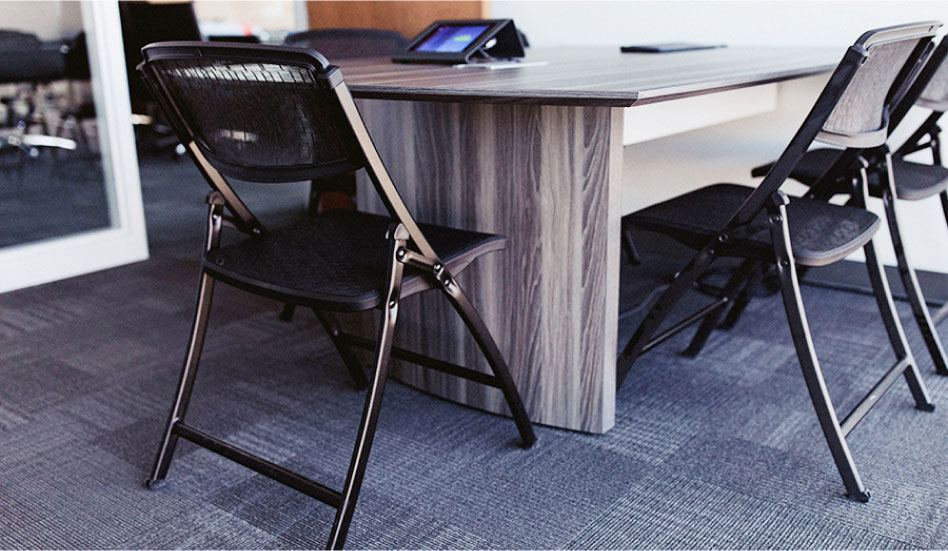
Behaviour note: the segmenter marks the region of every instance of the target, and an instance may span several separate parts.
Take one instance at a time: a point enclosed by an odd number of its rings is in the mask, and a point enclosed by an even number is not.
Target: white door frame
[[[81,4],[83,23],[87,38],[95,101],[103,169],[110,211],[111,227],[0,249],[0,293],[147,259],[148,250],[135,141],[130,118],[131,114],[118,5],[117,1],[83,0]]]

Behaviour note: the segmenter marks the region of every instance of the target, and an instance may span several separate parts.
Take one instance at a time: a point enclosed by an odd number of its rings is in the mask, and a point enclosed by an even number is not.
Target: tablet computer
[[[523,46],[512,20],[507,19],[497,20],[444,20],[434,22],[411,41],[405,50],[394,55],[392,60],[401,62],[459,64],[468,62],[474,57],[490,59],[510,59],[524,56]]]

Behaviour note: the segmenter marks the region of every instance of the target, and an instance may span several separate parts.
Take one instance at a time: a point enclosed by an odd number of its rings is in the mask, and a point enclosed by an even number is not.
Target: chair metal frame
[[[688,349],[697,351],[731,304],[747,303],[745,280],[753,280],[769,265],[775,266],[779,276],[784,306],[801,369],[822,430],[850,499],[866,502],[870,496],[859,475],[845,438],[902,374],[905,378],[918,410],[934,410],[897,315],[883,268],[875,252],[873,238],[865,242],[866,265],[880,312],[896,361],[841,422],[838,418],[826,387],[805,314],[790,237],[787,209],[790,200],[780,189],[814,140],[840,144],[879,145],[885,141],[889,107],[894,97],[900,97],[917,75],[919,66],[930,51],[932,38],[941,25],[935,21],[884,28],[865,33],[849,48],[802,125],[764,179],[713,238],[706,240],[683,233],[675,237],[698,251],[652,307],[619,357],[617,369],[617,385],[621,384],[640,355],[694,323],[704,321]],[[837,116],[837,109],[863,63],[868,60],[875,46],[904,40],[919,40],[896,77],[882,109],[882,123],[879,128],[862,130],[849,135],[826,131],[825,126],[834,117],[846,117],[845,109]],[[717,258],[729,256],[746,259],[727,283],[722,297],[656,335],[674,306]],[[767,258],[751,255],[734,242],[763,230],[759,224],[761,212],[765,213],[773,252]],[[855,206],[864,206],[868,193],[867,162],[857,178],[850,182]]]
[[[934,313],[930,312],[913,266],[904,244],[896,206],[898,182],[891,162],[926,148],[931,150],[934,164],[941,165],[940,144],[940,128],[936,124],[948,106],[948,102],[925,101],[925,94],[932,79],[939,70],[948,70],[948,66],[942,67],[948,54],[948,40],[943,38],[938,46],[934,48],[917,77],[901,98],[896,101],[889,127],[888,136],[898,126],[913,105],[919,104],[934,110],[912,135],[893,154],[886,144],[868,148],[850,147],[843,151],[831,167],[816,181],[807,182],[802,177],[790,176],[812,187],[805,196],[828,199],[837,194],[850,195],[849,184],[863,169],[878,178],[879,185],[869,187],[870,196],[881,198],[896,259],[898,272],[914,317],[937,373],[948,376],[948,356],[935,328],[936,324],[948,315],[948,303],[944,304]],[[939,192],[940,202],[948,226],[948,189]],[[728,317],[735,321],[741,314],[747,302],[735,304]],[[752,175],[760,175],[767,165],[753,169]],[[748,295],[757,283],[749,282]]]
[[[365,169],[393,221],[386,237],[390,242],[387,273],[378,307],[382,311],[375,341],[344,333],[329,312],[331,305],[310,304],[343,360],[357,386],[369,386],[343,491],[336,491],[200,431],[184,421],[194,383],[209,316],[215,278],[202,267],[192,329],[177,392],[152,473],[146,484],[152,488],[165,479],[178,438],[184,438],[338,509],[326,548],[334,549],[343,547],[364,476],[376,427],[391,358],[400,359],[501,389],[512,414],[525,449],[537,440],[504,358],[488,329],[455,278],[430,245],[400,197],[366,129],[340,71],[316,52],[284,47],[220,43],[172,42],[149,45],[142,50],[145,60],[138,68],[213,191],[209,193],[205,253],[218,248],[223,225],[231,226],[247,234],[260,234],[266,231],[204,152],[154,64],[164,59],[213,58],[242,63],[285,63],[303,67],[312,74],[316,88],[328,91],[352,132]],[[393,338],[402,295],[401,288],[406,264],[426,274],[427,289],[440,289],[463,320],[493,371],[491,375],[394,347]],[[370,383],[353,353],[353,346],[374,350],[374,372]],[[239,286],[249,291],[286,301],[294,298]]]

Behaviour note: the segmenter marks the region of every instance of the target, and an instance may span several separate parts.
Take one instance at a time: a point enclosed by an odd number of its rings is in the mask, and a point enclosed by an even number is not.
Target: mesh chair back
[[[376,29],[318,29],[290,34],[285,38],[284,45],[305,48],[316,50],[331,59],[338,59],[372,57],[387,57],[405,48],[409,41],[396,31]]]
[[[728,224],[729,228],[747,224],[762,210],[770,197],[779,190],[815,139],[844,147],[873,147],[885,144],[890,107],[912,83],[929,50],[932,38],[942,25],[936,22],[923,22],[884,28],[865,33],[849,48],[798,131],[757,189],[744,203]]]
[[[916,74],[923,53],[927,48],[935,31],[941,25],[933,22],[898,26],[866,32],[853,47],[865,51],[865,59],[861,62],[823,126],[816,140],[845,147],[872,147],[882,145],[887,137],[890,110],[894,101],[905,91],[903,85],[910,84],[911,77]]]
[[[155,90],[185,144],[193,140],[211,165],[224,175],[253,182],[286,182],[331,177],[361,168],[366,162],[333,89],[342,81],[341,73],[318,53],[289,48],[230,44],[188,43],[166,43],[146,47],[143,51],[146,62],[139,68]]]
[[[948,63],[942,61],[939,67],[918,99],[916,103],[921,106],[940,112],[948,111]]]

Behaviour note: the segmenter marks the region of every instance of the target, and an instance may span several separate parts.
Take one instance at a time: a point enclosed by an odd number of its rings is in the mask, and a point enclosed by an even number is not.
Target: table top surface
[[[734,47],[660,54],[620,53],[618,48],[603,47],[530,49],[523,62],[546,61],[545,65],[496,70],[425,64],[399,64],[383,58],[337,60],[355,97],[380,99],[494,103],[526,103],[556,105],[628,106],[662,101],[825,73],[833,69],[845,53],[845,48],[809,47]]]

